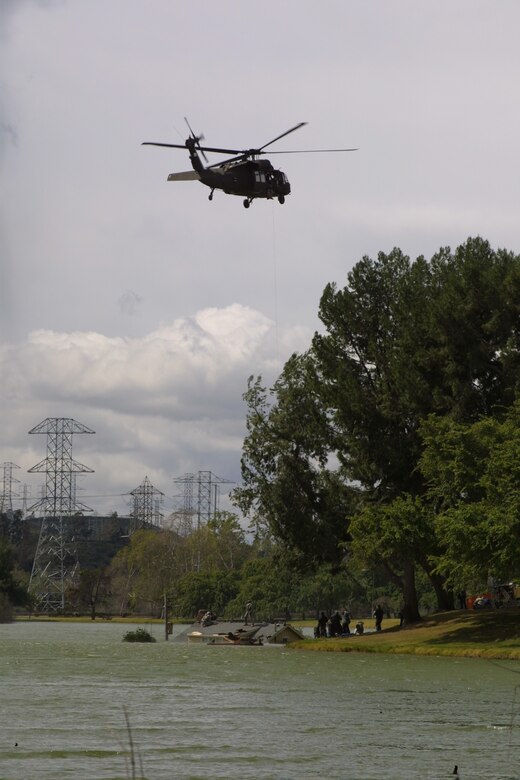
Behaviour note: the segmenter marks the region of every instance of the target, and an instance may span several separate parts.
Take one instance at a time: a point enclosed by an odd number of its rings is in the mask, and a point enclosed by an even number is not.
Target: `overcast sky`
[[[46,456],[46,437],[27,433],[46,417],[71,417],[95,431],[95,436],[74,436],[74,458],[96,471],[81,479],[78,499],[98,512],[128,512],[128,493],[147,477],[165,494],[164,513],[171,511],[178,488],[172,479],[201,469],[238,483],[245,414],[242,398],[249,374],[260,374],[271,383],[293,350],[305,350],[316,327],[319,298],[328,281],[344,285],[349,269],[362,257],[399,246],[413,258],[480,234],[496,246],[519,252],[520,4],[517,0],[442,0],[438,2],[372,0],[224,0],[192,4],[177,0],[0,0],[0,461],[17,463],[16,475],[38,497],[44,475],[26,472]],[[286,172],[293,189],[285,204],[257,200],[246,212],[241,199],[218,192],[209,203],[209,190],[197,182],[166,182],[168,172],[190,169],[187,152],[143,146],[141,141],[185,142],[184,115],[209,145],[242,148],[260,146],[302,120],[310,123],[272,148],[360,147],[351,154],[275,156],[272,161]],[[223,495],[220,508],[231,508]]]

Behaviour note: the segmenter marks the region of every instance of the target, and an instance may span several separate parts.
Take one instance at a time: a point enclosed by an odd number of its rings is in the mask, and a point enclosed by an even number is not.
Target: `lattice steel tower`
[[[10,540],[14,542],[14,515],[12,501],[13,496],[19,496],[13,489],[13,483],[18,483],[21,481],[13,477],[13,469],[19,469],[20,467],[14,463],[10,462],[4,462],[3,467],[3,483],[2,492],[0,496],[0,513],[5,514],[8,520],[8,531]]]
[[[133,499],[133,509],[131,513],[130,534],[143,527],[159,526],[163,515],[159,512],[159,507],[164,497],[164,493],[154,487],[146,476],[142,484],[131,492]]]
[[[72,440],[74,434],[94,434],[92,430],[70,418],[47,418],[31,430],[29,434],[47,434],[47,457],[29,470],[30,473],[41,472],[47,474],[43,496],[29,511],[39,509],[42,513],[41,528],[30,581],[30,590],[36,597],[39,611],[54,612],[64,609],[66,590],[73,580],[78,565],[74,542],[72,515],[79,512],[92,511],[89,507],[76,501],[76,474],[81,473],[92,473],[93,470],[72,459]]]
[[[185,531],[194,530],[193,525],[198,530],[202,525],[207,523],[218,510],[220,491],[220,484],[232,484],[229,480],[221,479],[209,471],[199,471],[195,473],[188,473],[181,477],[173,479],[174,483],[183,485],[183,492],[180,498],[179,507],[175,514],[182,517],[181,524]]]

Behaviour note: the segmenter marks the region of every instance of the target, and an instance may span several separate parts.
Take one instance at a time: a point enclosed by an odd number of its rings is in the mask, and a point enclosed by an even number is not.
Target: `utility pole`
[[[39,610],[49,613],[63,610],[65,606],[65,595],[67,588],[74,580],[78,564],[71,518],[74,514],[93,511],[88,507],[76,501],[76,474],[81,473],[93,473],[93,470],[72,459],[72,440],[74,434],[94,434],[92,430],[70,418],[47,418],[31,430],[28,434],[45,434],[47,438],[47,457],[29,470],[29,473],[41,472],[46,474],[45,489],[41,499],[28,510],[40,509],[42,517],[38,544],[33,564],[29,589],[36,597]]]

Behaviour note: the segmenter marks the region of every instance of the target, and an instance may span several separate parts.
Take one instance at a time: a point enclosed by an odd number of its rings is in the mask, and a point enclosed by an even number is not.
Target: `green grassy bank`
[[[360,652],[478,657],[487,658],[520,660],[520,610],[516,609],[483,611],[463,610],[436,614],[423,619],[420,624],[408,627],[388,626],[379,633],[340,639],[305,640],[290,644],[292,649],[332,652]]]

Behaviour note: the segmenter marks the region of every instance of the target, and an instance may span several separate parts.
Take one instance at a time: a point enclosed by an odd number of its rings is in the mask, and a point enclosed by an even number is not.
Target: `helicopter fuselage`
[[[252,200],[257,198],[278,199],[280,203],[284,203],[285,197],[291,192],[290,184],[284,172],[274,168],[269,160],[250,159],[225,163],[216,166],[204,167],[196,149],[193,139],[187,139],[186,144],[189,150],[192,166],[200,181],[212,190],[210,200],[215,189],[223,190],[227,194],[235,195],[247,198],[243,205],[249,205]]]

